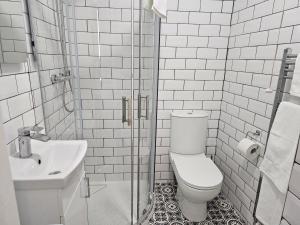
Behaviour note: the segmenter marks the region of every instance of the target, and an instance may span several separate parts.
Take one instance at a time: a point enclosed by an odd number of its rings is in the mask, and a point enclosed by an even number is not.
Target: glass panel
[[[141,10],[141,15],[140,22],[141,26],[140,41],[140,58],[139,62],[140,76],[140,124],[139,149],[139,155],[140,159],[139,166],[140,179],[139,188],[139,217],[143,216],[143,211],[148,204],[149,200],[149,187],[150,189],[149,176],[150,169],[149,167],[151,147],[151,118],[153,110],[152,104],[153,94],[152,90],[153,84],[153,70],[154,36],[154,17],[153,12],[142,7]]]
[[[68,110],[73,109],[75,118],[75,122],[73,127],[76,139],[83,139],[83,135],[82,130],[83,126],[82,121],[82,114],[80,90],[80,82],[79,63],[78,54],[77,35],[75,15],[75,8],[74,1],[64,0],[62,5],[64,20],[65,28],[65,33],[66,49],[65,49],[67,56],[67,62],[68,68],[67,68],[70,72],[71,81],[73,106],[66,107]]]
[[[139,12],[138,29],[138,37],[137,41],[138,51],[137,55],[138,55],[135,66],[137,69],[139,80],[137,93],[138,105],[137,143],[137,180],[138,178],[137,187],[137,213],[139,221],[143,220],[146,213],[150,208],[150,193],[152,193],[153,184],[154,180],[152,174],[154,174],[154,163],[153,156],[155,153],[155,141],[156,129],[157,79],[158,72],[157,68],[158,56],[158,40],[154,37],[158,36],[158,24],[152,10],[143,5],[141,5]]]

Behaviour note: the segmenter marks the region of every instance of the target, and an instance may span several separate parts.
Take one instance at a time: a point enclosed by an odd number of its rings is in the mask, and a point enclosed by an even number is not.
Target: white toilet
[[[205,148],[207,135],[208,117],[207,112],[201,112],[187,113],[183,112],[171,114],[171,140],[170,157],[173,169],[178,183],[177,196],[180,208],[185,217],[194,222],[199,222],[205,220],[207,215],[207,201],[209,201],[216,197],[220,192],[223,179],[223,175],[211,159],[205,156]]]

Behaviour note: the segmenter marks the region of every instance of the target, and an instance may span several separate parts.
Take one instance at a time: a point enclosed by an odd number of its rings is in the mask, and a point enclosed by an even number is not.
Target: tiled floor
[[[193,223],[187,220],[183,215],[180,210],[175,198],[176,190],[176,186],[170,183],[164,183],[162,184],[156,184],[155,191],[156,195],[155,199],[155,203],[153,211],[149,218],[148,225],[244,225],[244,223],[237,212],[229,201],[222,195],[220,195],[208,203],[208,215],[206,220],[200,223]]]

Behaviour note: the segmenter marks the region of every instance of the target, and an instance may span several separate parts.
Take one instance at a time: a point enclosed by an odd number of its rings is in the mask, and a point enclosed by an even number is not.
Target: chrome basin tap
[[[32,156],[31,145],[31,139],[40,140],[38,141],[46,142],[50,140],[51,138],[48,136],[40,133],[44,128],[36,126],[32,126],[34,127],[23,127],[19,129],[18,128],[18,132],[19,152],[19,157],[22,158],[28,158]]]

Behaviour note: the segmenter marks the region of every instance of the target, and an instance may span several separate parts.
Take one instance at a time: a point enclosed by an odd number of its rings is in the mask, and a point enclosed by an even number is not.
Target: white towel
[[[167,0],[153,0],[153,4],[152,9],[154,12],[155,13],[160,17],[165,18],[167,15]]]
[[[279,225],[281,220],[286,195],[280,192],[275,186],[268,178],[264,176],[262,181],[259,198],[257,207],[256,212],[256,217],[259,221],[260,222],[265,225]]]
[[[267,176],[271,180],[278,190],[284,194],[287,192],[288,186],[289,181],[294,160],[300,133],[300,106],[289,102],[281,102],[277,112],[270,132],[269,139],[267,144],[266,151],[264,158],[260,166],[260,169],[266,177]]]
[[[265,156],[260,167],[263,174],[263,178],[258,203],[256,213],[257,219],[265,225],[280,225],[281,217],[284,206],[284,202],[286,194],[297,147],[300,131],[300,106],[289,102],[282,102],[279,106],[273,125],[270,132],[269,139],[267,144]]]
[[[300,54],[299,54],[296,60],[296,61],[293,77],[291,85],[290,94],[294,96],[300,97]]]

